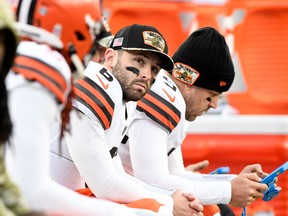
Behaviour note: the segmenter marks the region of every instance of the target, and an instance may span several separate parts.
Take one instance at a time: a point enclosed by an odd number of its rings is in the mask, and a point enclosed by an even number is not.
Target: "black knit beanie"
[[[223,92],[228,91],[232,84],[235,76],[234,68],[229,50],[229,49],[223,36],[218,31],[211,27],[206,27],[198,29],[191,34],[181,45],[172,57],[175,63],[173,71],[173,76],[182,81],[188,84],[219,92]],[[184,79],[190,77],[188,82]]]

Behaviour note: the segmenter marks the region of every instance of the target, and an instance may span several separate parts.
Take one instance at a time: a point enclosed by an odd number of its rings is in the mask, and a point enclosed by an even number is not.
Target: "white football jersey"
[[[163,70],[158,74],[155,82],[148,93],[140,100],[136,103],[129,103],[128,114],[129,118],[128,131],[125,136],[119,149],[119,154],[122,160],[123,166],[128,173],[135,175],[135,177],[149,184],[168,189],[179,189],[191,193],[200,200],[201,204],[229,203],[231,196],[231,179],[235,178],[235,175],[211,175],[194,173],[189,171],[185,171],[181,149],[181,145],[186,135],[189,123],[185,118],[186,104],[182,95],[176,85],[166,72]]]

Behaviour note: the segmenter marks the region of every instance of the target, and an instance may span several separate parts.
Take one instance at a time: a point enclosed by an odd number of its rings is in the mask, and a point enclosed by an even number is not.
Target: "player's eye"
[[[144,62],[142,58],[136,58],[135,61],[140,64],[143,64]]]
[[[152,66],[152,68],[151,69],[154,74],[158,74],[158,72],[159,72],[161,68],[160,67]]]
[[[210,101],[211,103],[212,99],[211,97],[207,97],[206,99],[209,103]]]

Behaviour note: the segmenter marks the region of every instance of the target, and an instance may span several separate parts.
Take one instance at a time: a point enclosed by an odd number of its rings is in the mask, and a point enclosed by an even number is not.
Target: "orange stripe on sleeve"
[[[145,110],[154,116],[165,125],[171,130],[175,129],[174,128],[173,124],[165,117],[162,114],[158,112],[154,109],[144,103],[140,100],[139,102],[138,100],[138,106]]]
[[[111,106],[107,101],[105,97],[94,88],[86,82],[83,80],[79,80],[78,83],[89,91],[97,97],[103,104],[109,112],[112,117],[113,115],[114,110]]]
[[[146,94],[145,97],[148,101],[150,101],[157,106],[169,114],[175,121],[175,122],[179,122],[180,120],[179,116],[172,110],[167,106],[160,101],[155,98],[149,94]]]
[[[20,73],[28,79],[31,80],[35,79],[36,80],[40,83],[42,84],[53,92],[56,96],[58,100],[62,103],[64,102],[64,90],[60,89],[52,82],[48,80],[42,75],[38,73],[35,73],[29,69],[22,68],[16,67],[18,66],[13,66],[12,70],[15,72]]]
[[[15,58],[14,66],[16,64],[22,65],[20,66],[30,67],[39,71],[40,71],[48,77],[49,77],[54,80],[61,86],[62,90],[64,90],[68,87],[67,86],[65,79],[63,77],[56,69],[49,65],[37,59],[33,59],[33,58],[26,56],[22,56],[20,55]]]
[[[103,122],[103,123],[105,127],[105,128],[109,128],[110,126],[110,122],[105,114],[99,106],[87,95],[78,89],[76,88],[74,88],[75,94],[84,99],[95,111],[99,116]]]

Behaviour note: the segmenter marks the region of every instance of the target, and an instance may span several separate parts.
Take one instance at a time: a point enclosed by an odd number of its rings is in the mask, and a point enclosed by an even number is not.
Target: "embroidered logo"
[[[163,52],[165,48],[166,43],[165,42],[161,35],[155,32],[151,31],[143,31],[142,36],[143,34],[143,39],[145,44],[153,47],[157,49],[158,50]]]
[[[175,101],[175,95],[173,98],[163,87],[162,89],[172,103]]]
[[[220,86],[226,86],[227,83],[223,81],[220,81]]]
[[[172,74],[172,76],[181,81],[189,85],[193,85],[193,83],[197,80],[200,75],[200,73],[191,67],[182,63],[177,62],[177,63],[174,64],[174,68]]]
[[[99,80],[101,84],[105,90],[108,89],[109,85],[109,83],[107,84],[104,83],[100,77],[96,74],[96,75]]]

